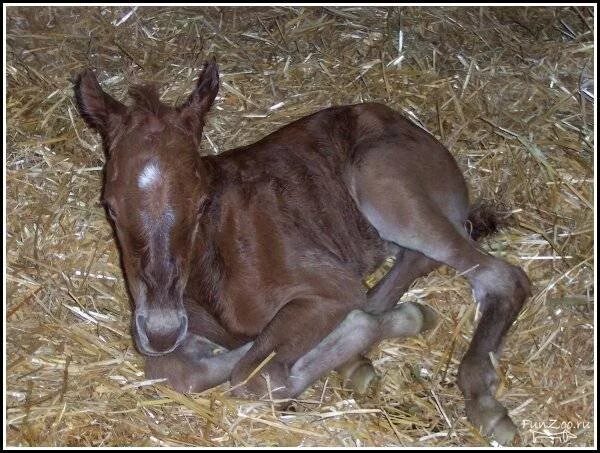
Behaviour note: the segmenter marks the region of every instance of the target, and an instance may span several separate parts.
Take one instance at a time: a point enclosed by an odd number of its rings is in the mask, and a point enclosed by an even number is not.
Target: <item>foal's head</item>
[[[205,115],[210,108],[218,91],[219,79],[217,64],[206,63],[194,90],[185,103],[175,108],[162,103],[155,88],[147,86],[134,87],[129,92],[135,102],[128,107],[113,98],[102,90],[91,70],[86,70],[79,76],[75,86],[75,94],[80,113],[89,126],[101,133],[107,158],[104,177],[103,202],[110,217],[119,242],[129,289],[135,303],[134,332],[140,352],[152,355],[162,354],[173,351],[187,333],[187,317],[183,302],[183,294],[188,276],[191,253],[195,243],[199,216],[206,191],[206,182],[198,151]]]

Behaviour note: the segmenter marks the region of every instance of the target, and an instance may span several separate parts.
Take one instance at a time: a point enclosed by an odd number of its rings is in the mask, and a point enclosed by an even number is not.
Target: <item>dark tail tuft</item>
[[[490,202],[478,201],[471,206],[467,220],[465,223],[465,227],[471,238],[476,241],[483,237],[493,234],[505,227],[509,226],[513,223],[510,212],[505,206],[498,204],[493,204]]]

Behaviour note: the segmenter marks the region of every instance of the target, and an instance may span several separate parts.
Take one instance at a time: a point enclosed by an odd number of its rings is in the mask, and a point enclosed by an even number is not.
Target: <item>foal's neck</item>
[[[221,184],[219,184],[219,171],[211,156],[201,157],[201,162],[199,166],[200,177],[203,182],[202,200],[196,244],[191,257],[191,271],[186,290],[187,295],[212,312],[220,298],[221,290],[222,274],[225,265],[217,247],[215,237],[220,215],[220,200]]]

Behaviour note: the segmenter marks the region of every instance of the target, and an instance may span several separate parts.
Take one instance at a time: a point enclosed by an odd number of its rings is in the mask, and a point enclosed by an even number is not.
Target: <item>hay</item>
[[[466,174],[474,195],[510,205],[517,224],[483,243],[487,251],[523,266],[533,281],[535,293],[510,334],[499,367],[502,378],[500,396],[518,424],[555,420],[580,423],[566,442],[555,440],[554,445],[591,446],[594,442],[594,147],[594,10],[589,7],[428,7],[138,7],[10,7],[6,9],[7,26],[6,275],[6,444],[13,446],[142,446],[410,446],[490,445],[466,420],[463,400],[455,384],[457,365],[472,333],[474,310],[469,285],[445,267],[416,282],[404,299],[430,303],[442,316],[442,322],[430,335],[400,341],[385,341],[370,354],[383,377],[378,393],[359,398],[342,388],[334,372],[296,400],[293,411],[280,412],[271,403],[231,399],[227,384],[200,394],[181,395],[158,383],[144,380],[141,357],[134,351],[129,332],[130,310],[111,230],[99,201],[103,156],[99,140],[76,115],[69,78],[88,65],[96,69],[103,87],[122,100],[129,85],[147,79],[163,84],[162,99],[179,103],[189,91],[204,58],[214,53],[222,70],[222,88],[205,130],[203,152],[214,153],[252,142],[292,120],[330,105],[375,100],[389,104],[435,135],[449,147]],[[523,445],[552,445],[553,440],[535,440],[525,428],[519,442]]]

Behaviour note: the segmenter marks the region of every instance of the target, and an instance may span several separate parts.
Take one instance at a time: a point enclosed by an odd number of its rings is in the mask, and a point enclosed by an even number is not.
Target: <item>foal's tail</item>
[[[510,212],[505,206],[479,200],[471,206],[465,226],[471,238],[476,241],[482,238],[495,233],[504,228],[514,223]]]

